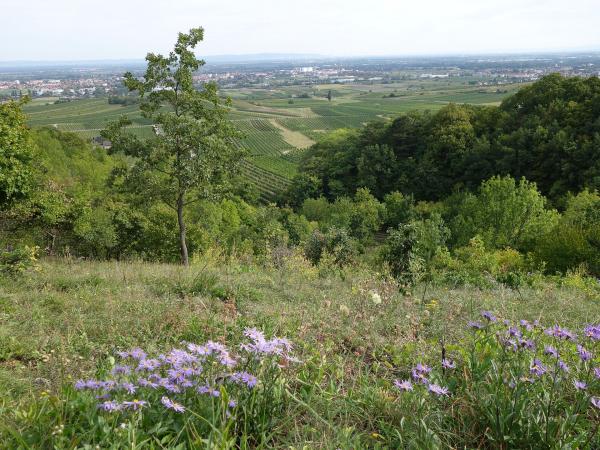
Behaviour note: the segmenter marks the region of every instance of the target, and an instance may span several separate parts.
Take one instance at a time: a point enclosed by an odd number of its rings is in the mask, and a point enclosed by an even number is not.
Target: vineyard
[[[294,176],[305,149],[320,139],[324,134],[340,128],[357,128],[368,122],[389,120],[401,113],[412,110],[437,110],[450,102],[480,104],[497,103],[513,89],[511,85],[503,92],[477,87],[451,86],[446,82],[424,82],[419,85],[324,85],[313,87],[296,86],[277,89],[244,89],[223,91],[233,99],[229,117],[241,133],[241,137],[235,140],[235,145],[246,150],[247,157],[243,164],[242,174],[248,182],[256,187],[263,201],[271,201],[288,186]],[[97,137],[108,123],[124,115],[133,122],[128,131],[143,139],[154,136],[151,122],[142,117],[137,105],[122,106],[108,103],[106,97],[62,102],[56,102],[52,99],[38,99],[25,106],[31,126],[50,126],[60,130],[72,132],[87,140]],[[330,91],[334,94],[332,100],[328,101],[325,94]]]

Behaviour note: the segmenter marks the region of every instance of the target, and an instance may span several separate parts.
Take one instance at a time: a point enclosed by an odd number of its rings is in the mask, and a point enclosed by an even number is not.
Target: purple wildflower
[[[468,324],[469,327],[475,329],[483,329],[484,327],[484,326],[481,322],[477,321],[469,321]]]
[[[439,396],[446,395],[448,395],[449,392],[447,388],[439,386],[439,385],[432,383],[428,385],[428,391]]]
[[[142,349],[138,348],[133,348],[129,353],[129,354],[132,358],[137,360],[141,360],[145,359],[147,355]]]
[[[413,380],[423,384],[427,384],[428,383],[428,379],[426,377],[427,374],[431,372],[431,368],[427,366],[420,363],[418,363],[412,370],[411,372]]]
[[[546,329],[545,332],[548,335],[556,337],[560,339],[567,340],[574,340],[576,339],[576,335],[570,331],[561,327],[557,325],[554,326],[554,327]]]
[[[154,389],[158,388],[159,386],[158,384],[149,380],[144,378],[140,378],[137,382],[140,387],[146,387]]]
[[[519,340],[520,347],[530,350],[535,350],[536,346],[534,341],[530,339],[525,340],[523,339]]]
[[[558,351],[555,347],[551,346],[545,346],[544,354],[552,356],[556,358],[560,357],[559,356]]]
[[[415,371],[426,374],[430,373],[432,369],[429,366],[419,363],[418,362],[414,368]]]
[[[509,336],[514,337],[520,338],[522,335],[521,331],[518,328],[514,327],[510,327],[508,330],[508,332]]]
[[[584,332],[585,336],[595,341],[600,341],[600,324],[596,325],[589,324],[584,330]]]
[[[522,319],[521,321],[520,319],[520,325],[526,329],[527,331],[531,331],[533,329],[533,325],[526,320]]]
[[[579,355],[582,361],[588,361],[592,359],[592,353],[586,350],[583,346],[579,345],[577,345],[577,352]]]
[[[161,399],[161,403],[167,408],[172,410],[178,413],[182,413],[185,412],[185,407],[182,405],[172,400],[165,396],[164,395]]]
[[[125,375],[129,375],[131,372],[131,367],[126,365],[117,365],[112,369],[111,373],[114,375],[120,375],[118,374]]]
[[[143,359],[141,360],[140,360],[138,365],[136,369],[136,371],[152,371],[157,369],[163,364],[157,359]]]
[[[443,359],[442,362],[442,367],[445,369],[455,369],[456,367],[456,365],[454,361],[447,359]]]
[[[134,394],[136,392],[137,388],[135,385],[129,382],[124,382],[120,384],[120,387],[126,391],[130,394]]]
[[[567,364],[562,361],[558,361],[558,366],[562,371],[566,373],[570,372],[570,369]]]
[[[395,379],[394,384],[399,390],[404,391],[411,391],[413,390],[413,386],[410,380],[405,380],[399,381],[401,380],[396,380]]]
[[[104,411],[109,412],[119,411],[119,410],[123,409],[123,405],[119,404],[118,402],[112,401],[106,401],[99,404],[98,403],[98,408]]]
[[[587,389],[587,385],[586,383],[582,381],[575,380],[574,379],[573,384],[577,390],[583,390]]]
[[[124,401],[122,405],[125,409],[126,408],[134,410],[138,410],[148,405],[148,402],[141,400],[134,399],[133,401]]]
[[[233,399],[228,402],[228,407],[231,408],[235,408],[237,406],[237,402]]]
[[[594,374],[596,378],[600,379],[600,367],[596,368],[594,368]]]
[[[592,397],[591,400],[591,404],[596,408],[600,410],[600,397]]]
[[[237,372],[230,375],[230,379],[234,382],[241,384],[245,384],[246,386],[250,388],[254,387],[257,383],[257,378],[254,376],[246,372]]]
[[[481,314],[481,316],[488,320],[490,322],[496,322],[497,320],[497,318],[489,311],[482,311]]]
[[[82,390],[87,388],[87,384],[86,381],[80,379],[75,382],[74,386],[76,390]]]
[[[531,373],[537,376],[541,376],[547,372],[547,369],[539,359],[534,359],[534,360],[530,368],[530,373]]]
[[[281,356],[289,360],[289,354],[292,350],[293,347],[290,341],[284,338],[278,338],[276,337],[270,340],[267,340],[262,332],[254,328],[249,328],[244,331],[244,335],[254,342],[243,344],[239,347],[243,350],[259,355],[276,355]]]

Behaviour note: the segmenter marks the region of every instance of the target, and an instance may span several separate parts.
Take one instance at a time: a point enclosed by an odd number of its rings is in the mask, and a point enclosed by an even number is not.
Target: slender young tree
[[[182,264],[189,265],[185,217],[186,206],[200,199],[213,197],[226,187],[228,178],[234,171],[244,154],[232,142],[239,135],[227,117],[227,110],[231,100],[221,101],[215,83],[205,83],[200,90],[194,86],[193,75],[205,63],[194,55],[193,49],[203,40],[204,29],[195,27],[186,34],[180,33],[173,50],[166,56],[150,53],[146,56],[147,68],[144,77],[138,78],[129,72],[124,75],[124,83],[130,92],[138,92],[141,114],[152,121],[155,137],[143,140],[127,132],[127,127],[131,122],[125,117],[109,125],[102,135],[112,141],[112,151],[121,151],[133,157],[135,162],[129,170],[126,179],[135,185],[135,190],[149,200],[160,200],[177,212],[180,251]]]

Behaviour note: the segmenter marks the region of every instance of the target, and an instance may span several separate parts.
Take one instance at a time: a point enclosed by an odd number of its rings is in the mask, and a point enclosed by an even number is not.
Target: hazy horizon
[[[26,15],[20,2],[11,1],[1,9],[4,17],[18,17],[20,20],[5,20],[0,30],[0,41],[16,43],[0,47],[0,61],[59,61],[142,60],[148,51],[169,52],[178,32],[202,25],[205,29],[205,40],[198,48],[198,55],[209,57],[233,55],[278,54],[308,54],[335,57],[435,56],[579,52],[600,51],[600,11],[595,0],[573,0],[565,5],[563,0],[505,0],[498,6],[498,1],[460,0],[453,2],[434,0],[417,4],[403,4],[397,0],[382,0],[366,4],[352,0],[306,1],[292,3],[270,0],[229,4],[215,0],[180,0],[175,3],[156,0],[103,1],[99,6],[90,7],[89,3],[75,0],[58,0],[50,4],[41,0],[29,0]]]

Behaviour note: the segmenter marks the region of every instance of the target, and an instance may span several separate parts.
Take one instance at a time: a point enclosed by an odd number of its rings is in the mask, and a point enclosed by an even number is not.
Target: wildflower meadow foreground
[[[388,416],[379,426],[388,436],[379,431],[373,437],[392,441],[400,447],[436,448],[456,440],[469,429],[477,426],[488,441],[504,448],[596,448],[599,442],[598,427],[600,420],[600,324],[590,324],[578,333],[559,326],[545,327],[537,321],[522,320],[517,324],[500,320],[488,311],[483,311],[481,320],[468,322],[473,336],[464,344],[444,347],[442,360],[430,365],[419,361],[411,368],[396,368],[398,373],[406,372],[406,378],[378,381],[388,389],[388,408],[398,420]],[[97,379],[76,380],[63,408],[65,422],[54,429],[55,448],[69,448],[75,444],[84,446],[145,446],[168,447],[250,448],[268,446],[274,426],[286,409],[286,404],[295,402],[311,411],[310,406],[298,399],[303,386],[294,367],[305,365],[293,356],[293,344],[285,338],[267,338],[259,329],[244,330],[245,342],[234,350],[219,342],[209,341],[203,344],[188,343],[155,356],[139,348],[118,352],[110,370]]]
[[[166,270],[149,275],[149,269],[101,267],[102,276],[72,271],[97,267],[84,264],[47,268],[48,274],[35,274],[27,291],[13,291],[7,312],[16,316],[22,300],[23,316],[35,319],[8,322],[12,335],[0,333],[0,449],[111,449],[390,448],[429,449],[462,448],[532,449],[600,449],[600,322],[595,299],[572,300],[578,292],[547,287],[543,290],[493,291],[429,289],[432,300],[426,302],[370,278],[311,278],[297,270],[275,269],[267,276],[264,270],[257,274],[243,267],[229,273],[229,286],[212,288],[209,294],[195,295],[208,277],[175,278]]]

